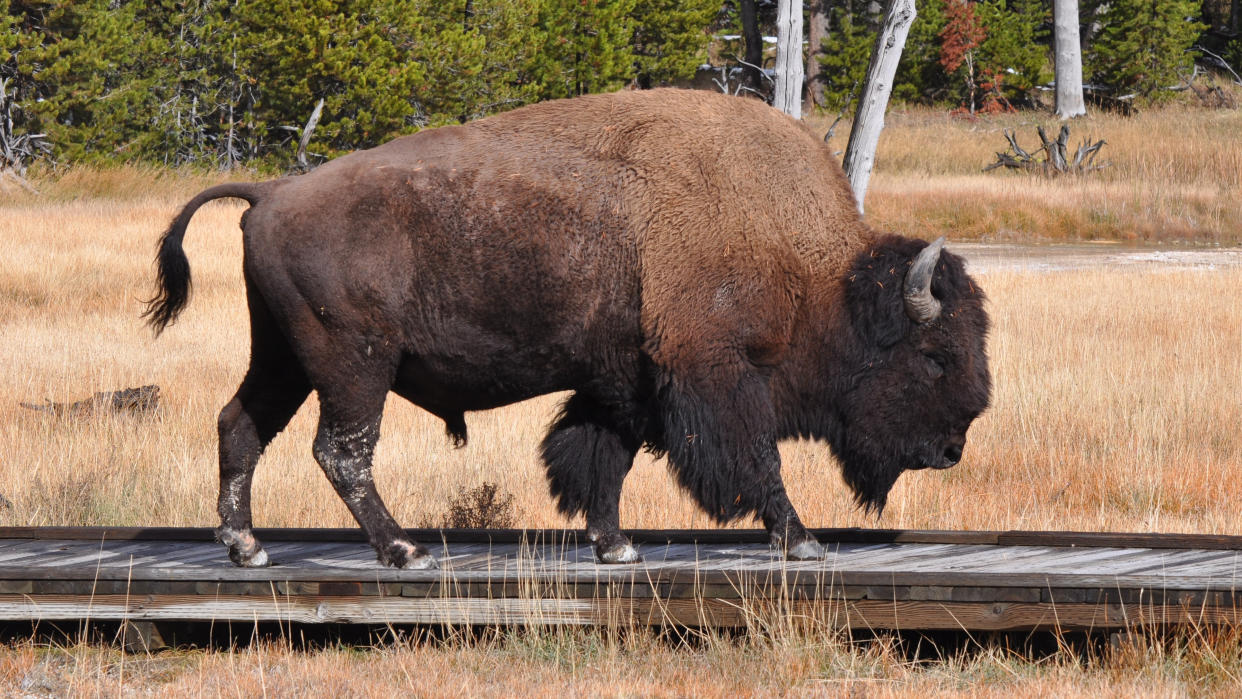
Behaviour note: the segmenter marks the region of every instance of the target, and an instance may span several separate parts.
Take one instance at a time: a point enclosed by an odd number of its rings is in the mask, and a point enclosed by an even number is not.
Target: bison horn
[[[914,321],[921,324],[929,322],[937,318],[941,311],[941,303],[932,295],[931,284],[934,270],[939,260],[945,240],[943,236],[926,246],[915,259],[904,280],[904,297],[906,313]]]

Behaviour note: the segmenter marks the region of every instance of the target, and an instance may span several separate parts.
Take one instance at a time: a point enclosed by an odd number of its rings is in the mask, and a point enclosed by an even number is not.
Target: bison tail
[[[205,190],[188,202],[172,222],[159,241],[156,259],[156,271],[157,294],[147,302],[143,316],[157,335],[173,322],[188,303],[191,286],[190,267],[182,246],[186,229],[194,213],[206,202],[220,198],[241,198],[254,205],[266,187],[264,183],[226,183]]]

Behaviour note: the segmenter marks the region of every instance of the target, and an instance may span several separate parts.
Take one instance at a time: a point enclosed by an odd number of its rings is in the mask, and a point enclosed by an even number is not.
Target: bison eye
[[[923,352],[922,355],[928,376],[933,380],[941,378],[945,373],[947,361],[943,356],[935,353],[927,352]]]

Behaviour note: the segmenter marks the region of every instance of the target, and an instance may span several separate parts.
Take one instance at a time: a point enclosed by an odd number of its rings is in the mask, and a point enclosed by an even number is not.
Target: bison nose
[[[963,453],[963,446],[958,444],[952,444],[945,448],[943,456],[944,457],[941,468],[948,468],[954,466],[961,460]]]

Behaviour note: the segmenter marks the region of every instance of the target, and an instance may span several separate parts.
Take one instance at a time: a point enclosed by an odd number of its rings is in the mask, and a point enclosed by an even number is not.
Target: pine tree
[[[1009,103],[1030,103],[1033,90],[1047,79],[1047,50],[1044,44],[1048,35],[1044,25],[1049,16],[1048,10],[1040,0],[981,0],[976,7],[980,22],[987,29],[987,36],[979,46],[977,60],[991,100]]]
[[[155,136],[149,147],[149,158],[167,165],[204,164],[227,169],[237,165],[241,158],[238,136],[240,105],[253,102],[253,86],[244,84],[238,77],[235,31],[229,20],[229,4],[213,0],[161,0],[145,2],[138,15],[154,34],[168,37],[163,59],[165,77],[152,86],[156,109],[150,116],[150,128]]]
[[[537,100],[539,85],[534,73],[538,48],[538,33],[533,21],[537,16],[543,0],[472,0],[473,10],[472,28],[484,38],[483,58],[478,88],[469,98],[471,102],[465,113],[469,120],[512,108]]]
[[[1132,94],[1148,101],[1160,101],[1171,96],[1165,88],[1177,85],[1191,70],[1193,58],[1187,51],[1205,27],[1197,18],[1200,8],[1196,0],[1115,0],[1107,5],[1100,17],[1102,28],[1094,40],[1084,61],[1084,71],[1092,75],[1095,82],[1103,84],[1120,96]]]
[[[868,28],[859,13],[850,12],[848,5],[831,8],[829,24],[832,28],[823,43],[823,52],[819,59],[821,65],[824,88],[823,104],[828,111],[841,112],[846,111],[858,95],[865,77],[876,33],[874,28]]]
[[[836,112],[852,101],[865,75],[877,29],[862,10],[862,4],[851,13],[847,5],[830,10],[830,37],[823,42],[824,51],[820,59],[824,71],[826,108]],[[892,95],[894,101],[930,102],[944,97],[947,87],[947,77],[939,63],[940,51],[939,35],[947,21],[944,12],[945,0],[924,0],[919,3],[916,18],[910,29],[898,68]]]
[[[1223,57],[1235,71],[1242,73],[1242,33],[1227,43],[1224,50]]]
[[[166,43],[154,36],[137,15],[134,2],[112,8],[107,0],[28,2],[18,0],[7,5],[9,27],[4,42],[7,48],[1,72],[10,84],[9,88],[20,107],[23,128],[28,133],[46,133],[56,160],[75,161],[141,159],[153,137],[146,116],[154,111],[152,86],[168,76],[161,63]]]
[[[637,0],[634,12],[635,30],[630,44],[635,58],[637,79],[642,88],[665,84],[677,78],[689,77],[704,60],[710,37],[708,29],[721,8],[720,0]]]
[[[541,0],[451,0],[444,2],[422,0],[418,6],[419,30],[409,47],[407,59],[423,66],[422,75],[414,85],[415,123],[420,126],[463,122],[534,101],[538,94],[538,86],[532,75],[537,47],[534,19],[538,15]]]
[[[930,102],[943,97],[947,87],[947,78],[940,64],[940,41],[939,36],[947,21],[945,14],[945,0],[921,0],[918,5],[918,12],[914,23],[911,27],[902,56],[893,93],[894,100]]]
[[[283,170],[290,165],[303,125],[320,98],[325,105],[308,150],[325,157],[372,145],[421,127],[461,122],[534,101],[618,88],[636,77],[650,86],[690,74],[701,61],[709,37],[705,31],[720,11],[719,2],[655,0],[76,0],[0,0],[0,75],[11,103],[15,133],[46,133],[61,162],[132,160],[165,164],[227,167],[259,161]],[[866,43],[858,67],[866,68]]]
[[[637,0],[544,0],[539,17],[540,47],[534,67],[541,87],[539,97],[543,99],[559,98],[615,89],[633,77],[635,58],[630,42],[634,34],[634,11]]]

